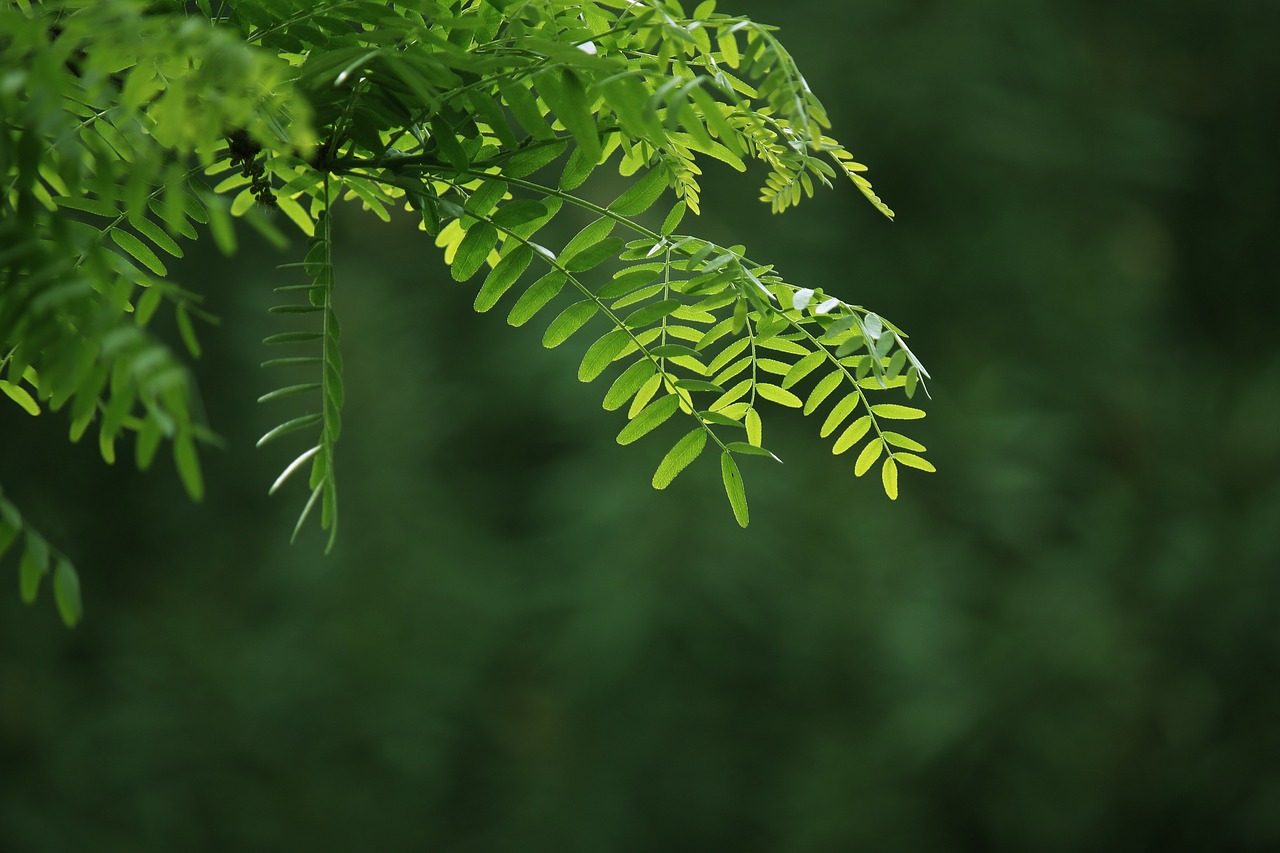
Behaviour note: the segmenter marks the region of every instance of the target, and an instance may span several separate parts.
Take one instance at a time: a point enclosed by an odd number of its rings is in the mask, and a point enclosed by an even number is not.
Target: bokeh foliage
[[[929,483],[892,505],[838,471],[799,416],[775,428],[788,465],[756,471],[750,530],[723,517],[717,471],[691,469],[663,496],[639,488],[658,459],[618,453],[568,355],[541,352],[537,331],[516,330],[495,348],[474,346],[495,321],[469,314],[471,297],[411,235],[353,222],[334,263],[362,275],[344,302],[350,417],[344,427],[344,533],[330,559],[283,543],[285,516],[261,494],[266,463],[251,443],[270,424],[246,400],[268,389],[242,339],[208,335],[200,364],[205,407],[228,447],[207,473],[206,506],[187,508],[176,476],[103,468],[95,450],[46,438],[20,410],[4,417],[3,482],[47,530],[109,568],[84,581],[97,606],[76,633],[0,595],[0,835],[14,851],[275,848],[887,850],[1271,850],[1280,842],[1280,744],[1276,733],[1280,540],[1280,356],[1268,328],[1277,308],[1269,251],[1280,198],[1274,150],[1278,10],[1266,4],[1040,2],[776,4],[740,2],[741,11],[779,24],[842,134],[874,163],[900,220],[877,227],[861,200],[830,197],[782,220],[735,202],[733,176],[704,175],[706,232],[764,245],[793,280],[823,280],[910,323],[939,382],[923,440],[944,465]],[[263,252],[207,286],[198,279],[214,258],[195,254],[176,276],[209,292],[215,312],[259,322],[282,256]]]

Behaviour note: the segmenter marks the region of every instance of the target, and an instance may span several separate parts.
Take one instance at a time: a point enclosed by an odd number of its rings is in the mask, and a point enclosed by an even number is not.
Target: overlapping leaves
[[[878,466],[885,493],[896,498],[901,467],[933,470],[920,445],[891,426],[922,416],[920,409],[871,397],[901,388],[909,398],[927,374],[896,327],[862,307],[787,282],[738,246],[719,246],[681,231],[686,213],[701,209],[700,167],[710,158],[744,172],[753,161],[766,171],[760,197],[778,213],[845,177],[890,218],[850,154],[830,135],[827,114],[772,29],[701,2],[689,12],[676,0],[403,0],[265,0],[187,5],[128,0],[23,2],[0,10],[5,85],[0,87],[0,238],[0,393],[32,414],[68,408],[73,441],[95,424],[102,456],[113,462],[119,436],[134,433],[137,463],[147,468],[164,438],[171,439],[176,469],[193,498],[203,489],[195,442],[213,438],[191,415],[189,377],[180,361],[148,332],[149,321],[167,303],[188,355],[199,356],[200,299],[167,278],[186,241],[207,230],[225,252],[236,248],[232,217],[244,218],[277,243],[286,241],[277,224],[289,221],[313,241],[299,268],[307,280],[277,288],[291,299],[271,310],[292,326],[267,339],[272,371],[302,371],[262,398],[275,409],[296,405],[259,443],[312,436],[271,487],[273,492],[305,471],[311,489],[294,534],[317,507],[332,546],[337,514],[334,456],[344,402],[329,211],[340,201],[355,202],[386,221],[402,206],[420,217],[459,281],[478,280],[474,307],[483,313],[503,305],[510,324],[542,323],[545,347],[580,346],[579,379],[609,378],[603,407],[626,414],[617,436],[621,445],[671,435],[651,482],[664,489],[710,447],[717,453],[732,514],[744,526],[749,518],[740,459],[775,456],[764,447],[764,413],[770,404],[825,415],[820,431],[860,476]],[[1,498],[0,550],[21,539],[24,596],[50,568],[64,619],[79,613],[74,570]],[[589,222],[558,249],[548,245],[549,224],[567,209],[590,213]],[[605,163],[628,182],[624,191],[599,199],[593,175]]]

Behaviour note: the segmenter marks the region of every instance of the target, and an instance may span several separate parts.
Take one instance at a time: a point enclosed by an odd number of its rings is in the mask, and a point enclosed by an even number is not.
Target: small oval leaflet
[[[706,444],[707,432],[704,428],[698,427],[687,434],[669,450],[659,464],[652,481],[653,488],[663,490],[687,467],[700,455]]]
[[[931,473],[936,472],[935,466],[927,460],[915,454],[898,452],[894,454],[894,458],[901,464],[927,472]]]
[[[871,426],[871,415],[863,415],[850,424],[837,440],[832,449],[832,453],[837,455],[845,452],[854,446],[867,434]]]
[[[726,450],[721,456],[722,480],[737,523],[745,529],[749,523],[749,514],[743,481],[736,462],[730,451]]]
[[[829,436],[854,410],[862,398],[856,392],[847,395],[838,402],[829,414],[820,431],[820,435],[825,438]]]
[[[595,341],[585,354],[578,370],[578,377],[581,382],[592,382],[613,360],[627,345],[631,339],[629,334],[623,329],[614,329]]]
[[[145,266],[152,272],[161,276],[167,276],[167,269],[154,252],[136,237],[125,231],[118,228],[111,231],[111,236],[113,240],[119,247]]]
[[[641,307],[626,317],[623,321],[624,325],[633,328],[647,326],[674,312],[681,304],[678,300],[667,299]]]
[[[667,180],[665,172],[661,167],[650,168],[647,173],[620,196],[609,206],[610,210],[621,215],[632,216],[642,213],[655,203],[667,187]]]
[[[493,248],[498,236],[497,228],[487,222],[472,224],[459,245],[450,269],[452,277],[458,281],[465,281],[472,277],[484,263]]]
[[[804,415],[812,414],[840,384],[844,376],[840,371],[835,371],[822,378],[810,393],[803,410]]]
[[[925,417],[925,411],[916,408],[895,404],[876,404],[871,407],[871,412],[877,416],[892,419],[919,419]]]
[[[659,426],[672,416],[679,408],[680,398],[674,394],[669,394],[652,402],[635,416],[619,433],[616,440],[618,444],[625,445],[633,442]]]
[[[503,228],[510,228],[545,217],[549,211],[546,205],[541,202],[527,199],[522,199],[510,202],[500,207],[490,218],[494,225]]]
[[[509,313],[507,321],[510,325],[518,327],[524,325],[560,292],[566,280],[564,274],[554,270],[534,282],[517,301]]]
[[[811,353],[792,365],[780,383],[785,390],[790,388],[824,363],[827,358],[827,353],[821,349]]]
[[[529,266],[533,255],[533,249],[527,245],[521,245],[502,258],[486,277],[474,301],[474,308],[477,312],[484,313],[491,309]]]
[[[53,585],[55,604],[66,627],[74,627],[80,620],[83,614],[79,577],[69,560],[62,558],[58,562],[54,572]]]
[[[869,442],[860,454],[855,464],[854,474],[860,477],[864,475],[877,460],[881,454],[883,449],[883,442],[878,437]]]
[[[5,380],[0,380],[0,391],[9,397],[32,416],[37,416],[42,412],[37,402],[25,388]]]
[[[544,335],[543,344],[545,348],[554,348],[563,343],[596,314],[599,305],[593,300],[583,300],[568,307],[557,316],[548,327]]]
[[[758,447],[762,446],[762,437],[763,425],[761,417],[754,407],[748,409],[744,417],[744,424],[750,444]]]
[[[651,359],[643,358],[634,363],[615,379],[605,396],[602,405],[605,410],[610,411],[618,409],[638,391],[656,372],[656,367]]]
[[[799,409],[802,405],[802,401],[794,394],[776,385],[765,383],[756,384],[756,391],[760,397],[783,406]]]
[[[882,468],[882,483],[887,496],[892,500],[897,500],[898,496],[898,476],[897,467],[892,457],[885,459]]]
[[[882,431],[881,435],[889,444],[909,451],[926,452],[926,447],[918,442],[896,432],[888,431]]]
[[[561,260],[563,267],[572,272],[583,272],[594,268],[605,261],[616,256],[623,245],[623,240],[618,237],[608,237],[600,242],[585,248],[571,255],[564,255]]]

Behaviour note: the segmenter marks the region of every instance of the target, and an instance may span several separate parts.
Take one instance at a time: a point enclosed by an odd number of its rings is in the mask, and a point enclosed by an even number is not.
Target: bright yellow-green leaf
[[[762,383],[756,385],[756,390],[760,397],[783,406],[794,408],[802,407],[802,401],[793,393],[773,384]]]
[[[637,414],[619,433],[616,439],[618,444],[624,445],[629,444],[651,431],[671,417],[679,408],[679,396],[670,393],[652,402]]]
[[[892,458],[887,458],[884,462],[882,468],[882,482],[886,495],[892,500],[896,500],[898,496],[898,473],[896,464]]]
[[[883,450],[883,442],[878,437],[869,442],[860,454],[856,462],[854,471],[856,476],[863,476],[877,460],[880,456]]]
[[[926,452],[926,447],[918,442],[896,432],[888,431],[882,431],[881,435],[888,444],[910,451],[922,452]]]
[[[919,419],[925,417],[925,411],[916,408],[895,404],[878,404],[871,407],[872,413],[879,417],[891,419]]]
[[[853,447],[866,435],[871,426],[871,416],[863,415],[848,426],[835,443],[832,450],[833,454],[841,454]]]
[[[747,434],[749,443],[754,446],[758,447],[762,446],[762,420],[759,414],[755,408],[749,408],[746,412],[744,418],[744,424]]]
[[[660,490],[666,488],[674,479],[681,472],[699,456],[706,444],[708,434],[704,428],[698,427],[687,434],[667,453],[659,464],[652,481],[653,487]]]
[[[819,381],[810,394],[805,404],[803,412],[806,416],[816,410],[839,385],[843,379],[843,375],[839,370],[829,374]]]
[[[25,388],[5,380],[0,380],[0,390],[31,415],[38,416],[41,410],[37,402]]]
[[[935,466],[927,460],[914,454],[898,452],[894,454],[894,458],[900,463],[907,466],[931,473],[936,472]]]
[[[827,437],[852,413],[859,403],[861,398],[857,393],[850,393],[840,400],[828,415],[820,431],[822,437]]]

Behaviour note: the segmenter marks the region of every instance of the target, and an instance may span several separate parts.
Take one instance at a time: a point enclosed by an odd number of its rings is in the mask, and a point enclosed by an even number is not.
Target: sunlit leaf
[[[665,489],[676,477],[682,471],[700,455],[707,442],[707,431],[700,427],[688,433],[670,449],[659,464],[651,482],[655,489]]]

